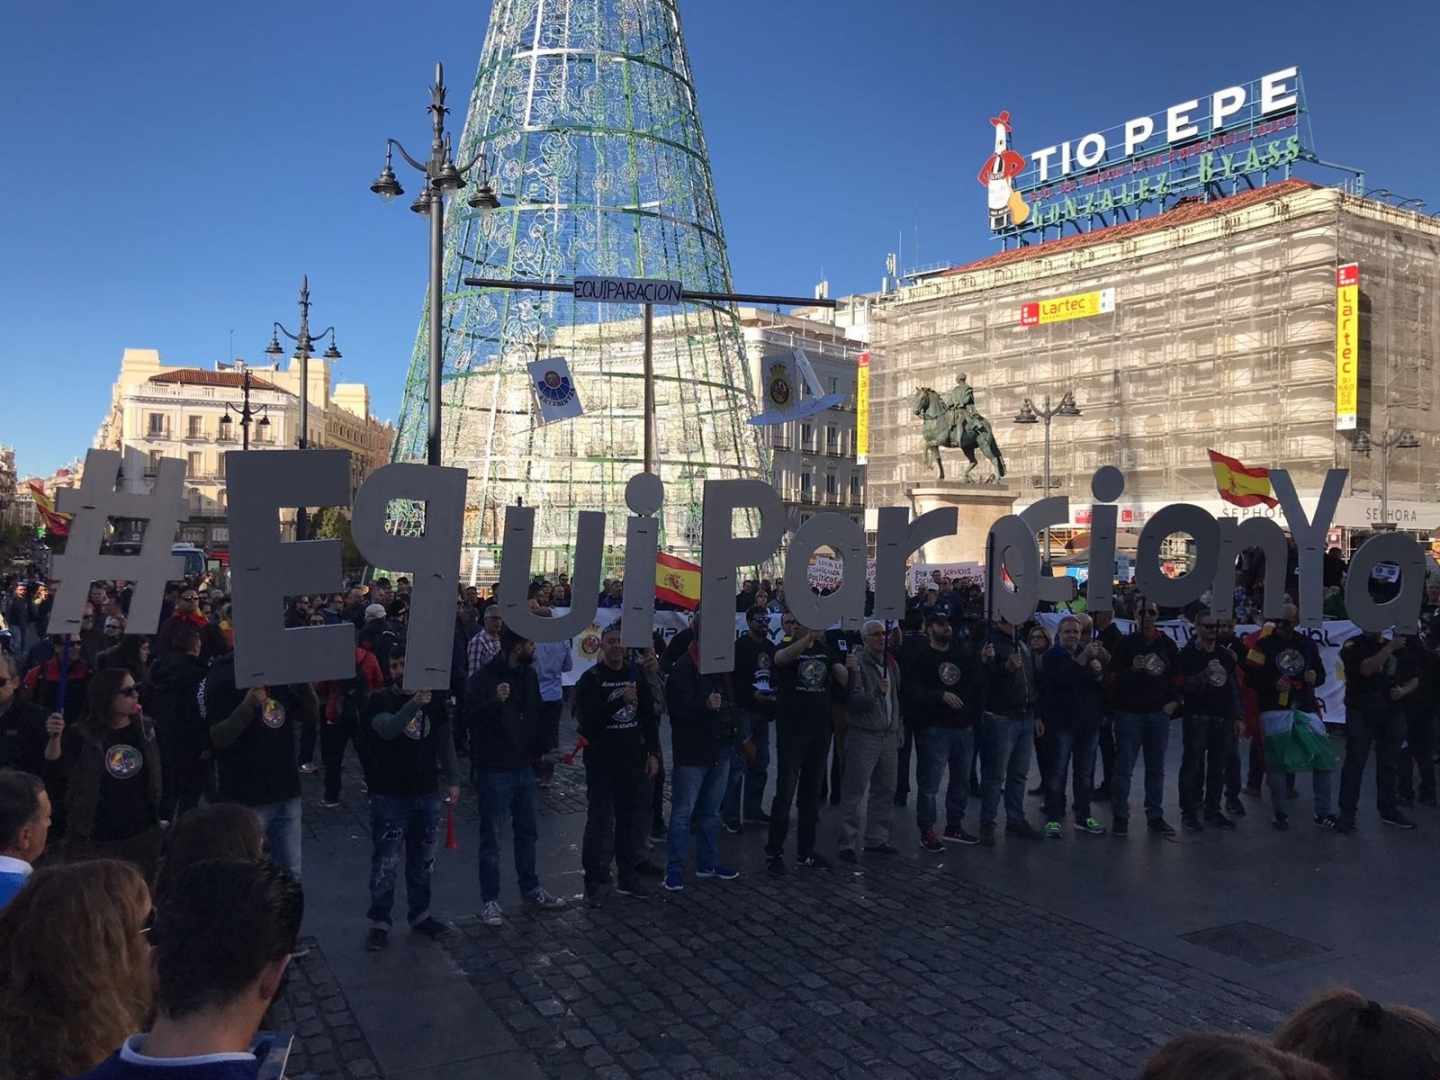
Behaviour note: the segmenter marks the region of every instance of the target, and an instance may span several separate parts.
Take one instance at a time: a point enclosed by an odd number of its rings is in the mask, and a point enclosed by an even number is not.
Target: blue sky
[[[299,276],[309,272],[318,325],[337,324],[343,380],[369,382],[379,415],[394,418],[423,297],[425,235],[420,219],[368,193],[387,134],[423,146],[428,79],[435,59],[446,62],[458,124],[482,45],[489,4],[392,3],[83,3],[9,5],[0,35],[0,121],[6,176],[0,193],[0,442],[16,446],[21,473],[46,471],[85,451],[105,410],[123,347],[158,347],[165,362],[210,365],[228,353],[259,359],[274,318],[293,324]],[[681,0],[737,288],[806,295],[823,273],[836,295],[878,287],[886,254],[903,240],[906,265],[977,257],[991,251],[976,174],[991,146],[990,115],[1008,107],[1021,151],[1068,139],[1291,64],[1302,68],[1320,156],[1366,168],[1370,184],[1440,203],[1434,112],[1440,85],[1431,50],[1440,34],[1440,7],[1431,0],[1393,0],[1380,9],[1324,0],[1205,6],[1142,3],[983,5],[966,0]]]

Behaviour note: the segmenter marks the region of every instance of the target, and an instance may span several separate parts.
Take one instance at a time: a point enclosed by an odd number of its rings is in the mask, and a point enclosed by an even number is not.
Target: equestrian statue
[[[992,470],[984,483],[995,484],[1006,476],[1006,468],[1002,452],[996,443],[988,420],[976,409],[974,392],[968,383],[966,374],[960,373],[955,388],[943,394],[928,387],[917,388],[913,415],[923,418],[926,463],[934,462],[941,480],[946,478],[940,448],[959,448],[970,463],[962,478],[963,482],[973,482],[973,475],[978,463],[976,449],[989,460]]]

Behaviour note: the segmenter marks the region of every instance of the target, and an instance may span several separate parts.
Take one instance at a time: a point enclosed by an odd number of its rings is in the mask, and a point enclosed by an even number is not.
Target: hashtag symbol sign
[[[184,512],[183,482],[184,464],[180,459],[161,458],[153,492],[117,491],[122,457],[118,451],[88,450],[81,488],[59,490],[56,509],[72,515],[65,553],[54,558],[54,576],[59,579],[50,619],[51,633],[79,634],[82,611],[93,580],[126,580],[134,586],[126,630],[130,635],[156,633],[166,582],[184,577],[184,557],[171,555],[171,546]],[[134,555],[101,554],[108,521],[113,518],[146,520],[140,551]]]

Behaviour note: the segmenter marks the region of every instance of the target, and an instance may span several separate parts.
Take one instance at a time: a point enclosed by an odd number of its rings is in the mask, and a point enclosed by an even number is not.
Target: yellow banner
[[[856,401],[856,456],[857,464],[865,464],[868,458],[869,436],[870,382],[870,354],[866,352],[859,357],[857,366]]]
[[[1090,292],[1030,302],[1022,304],[1020,322],[1022,326],[1043,325],[1114,312],[1115,306],[1115,289],[1108,288]]]
[[[1358,293],[1359,273],[1358,264],[1352,263],[1339,266],[1336,272],[1337,297],[1336,302],[1336,414],[1335,429],[1341,431],[1354,431],[1358,425],[1359,302]]]

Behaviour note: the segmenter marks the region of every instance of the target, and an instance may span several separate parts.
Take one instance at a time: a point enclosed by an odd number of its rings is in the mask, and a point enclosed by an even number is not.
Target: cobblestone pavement
[[[266,1027],[272,1030],[293,1032],[294,1041],[286,1072],[290,1080],[358,1080],[381,1077],[383,1073],[321,948],[312,937],[301,941],[302,950],[309,949],[288,965],[284,991],[266,1017]]]
[[[1269,1031],[1283,1014],[1245,988],[946,874],[939,866],[898,855],[865,872],[793,868],[783,880],[752,872],[733,882],[687,882],[685,892],[638,900],[612,896],[601,910],[577,907],[551,916],[514,912],[498,931],[468,919],[448,948],[471,983],[554,1079],[760,1075],[772,1078],[1000,1076],[1098,1078],[1133,1075],[1151,1050],[1179,1032],[1200,1028]]]

